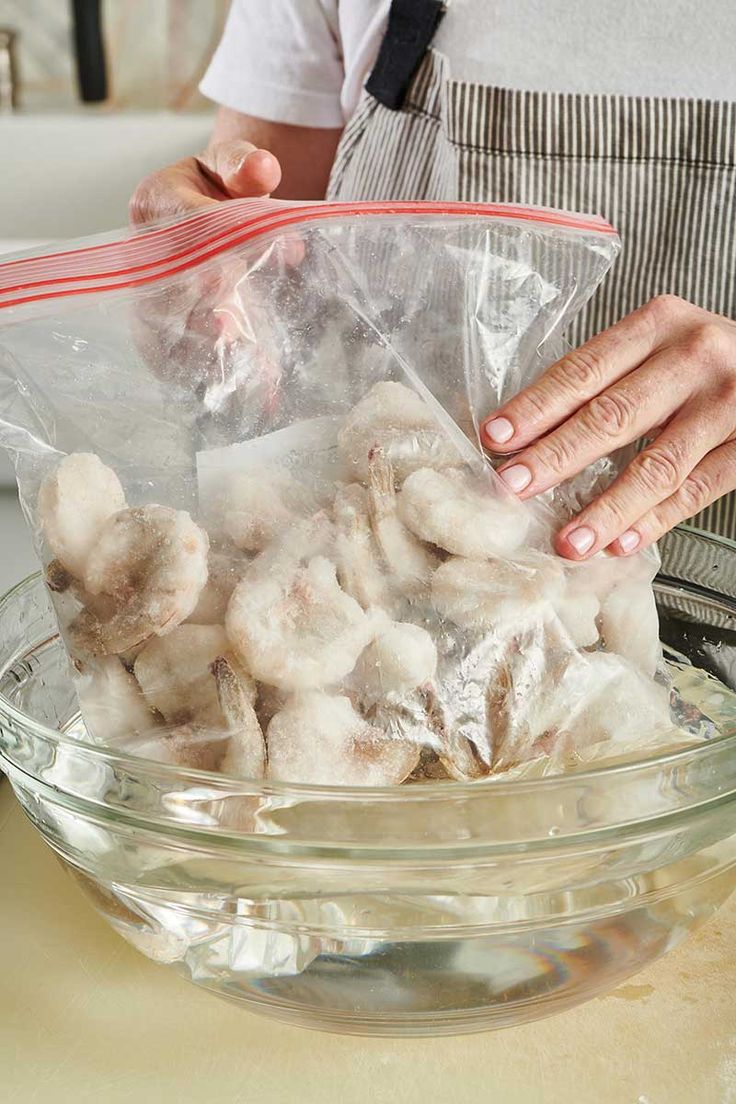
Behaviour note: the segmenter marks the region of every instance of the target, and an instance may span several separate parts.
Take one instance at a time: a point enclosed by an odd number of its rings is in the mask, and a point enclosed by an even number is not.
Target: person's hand
[[[131,198],[129,212],[132,225],[139,226],[161,219],[184,215],[225,200],[268,195],[278,186],[281,178],[281,167],[273,154],[242,139],[233,139],[215,143],[200,157],[188,157],[152,174],[139,183]]]
[[[230,257],[224,252],[214,265],[206,265],[183,272],[168,281],[159,294],[157,289],[137,299],[133,316],[136,345],[152,372],[160,379],[198,397],[199,405],[222,412],[232,398],[231,380],[247,351],[247,340],[243,340],[243,318],[254,293],[243,285],[243,257]],[[275,155],[241,138],[213,141],[205,155],[184,159],[147,177],[138,186],[130,202],[130,221],[136,229],[158,220],[186,215],[232,199],[266,196],[280,184],[281,168]],[[286,234],[268,249],[268,264],[297,264],[304,253],[302,243]],[[256,404],[253,394],[257,384],[270,393],[273,388],[273,372],[266,363],[255,380],[249,376],[249,386],[239,390]],[[205,398],[210,388],[213,394]]]
[[[661,295],[551,366],[539,380],[497,410],[482,426],[485,447],[496,453],[518,453],[498,470],[505,482],[520,498],[529,498],[571,477],[593,461],[642,437],[653,438],[606,491],[596,498],[556,535],[556,551],[569,559],[582,560],[604,548],[621,556],[641,549],[736,486],[736,322],[708,312],[674,296]]]

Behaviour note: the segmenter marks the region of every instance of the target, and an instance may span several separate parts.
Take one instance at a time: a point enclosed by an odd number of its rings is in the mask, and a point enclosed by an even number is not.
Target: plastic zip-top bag
[[[479,421],[563,353],[562,331],[601,281],[619,249],[615,232],[600,218],[510,206],[439,203],[296,203],[244,200],[214,207],[170,226],[79,243],[44,256],[22,256],[0,265],[0,439],[14,458],[21,497],[72,662],[88,738],[126,752],[239,777],[331,785],[387,785],[441,778],[475,780],[534,764],[555,771],[586,757],[678,742],[659,645],[653,593],[654,553],[569,564],[552,553],[554,528],[616,473],[608,459],[534,502],[521,503],[506,491],[480,447]]]

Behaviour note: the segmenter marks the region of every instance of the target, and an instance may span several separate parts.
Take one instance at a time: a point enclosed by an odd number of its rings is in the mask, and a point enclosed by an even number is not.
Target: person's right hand
[[[188,157],[150,175],[140,182],[132,195],[129,208],[130,219],[132,226],[141,226],[157,220],[184,215],[225,200],[269,195],[278,186],[281,179],[281,167],[276,157],[267,150],[258,148],[246,140],[234,139],[215,143],[199,157]]]

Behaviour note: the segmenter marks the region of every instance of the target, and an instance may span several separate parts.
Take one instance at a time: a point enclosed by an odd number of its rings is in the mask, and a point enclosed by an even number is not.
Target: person
[[[619,229],[625,248],[614,270],[574,325],[573,351],[485,421],[482,431],[488,449],[509,458],[499,472],[513,492],[526,499],[564,480],[600,456],[645,437],[645,443],[615,482],[568,523],[555,538],[559,554],[582,560],[604,548],[623,556],[642,549],[683,520],[736,538],[736,441],[736,74],[730,51],[736,36],[736,5],[716,0],[696,12],[690,0],[491,0],[304,0],[234,0],[220,45],[200,87],[219,107],[209,148],[143,180],[131,200],[131,218],[136,225],[237,197],[267,194],[296,199],[447,199],[543,205],[602,214]]]

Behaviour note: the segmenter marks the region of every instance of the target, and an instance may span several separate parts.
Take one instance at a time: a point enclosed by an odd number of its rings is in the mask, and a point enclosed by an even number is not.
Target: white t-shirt
[[[691,0],[452,0],[432,45],[448,56],[453,78],[503,87],[541,91],[684,97],[736,101],[736,4],[731,0],[708,0],[698,5]],[[342,127],[354,110],[384,35],[390,0],[233,0],[224,35],[200,86],[203,93],[214,101],[249,115],[302,126]]]

